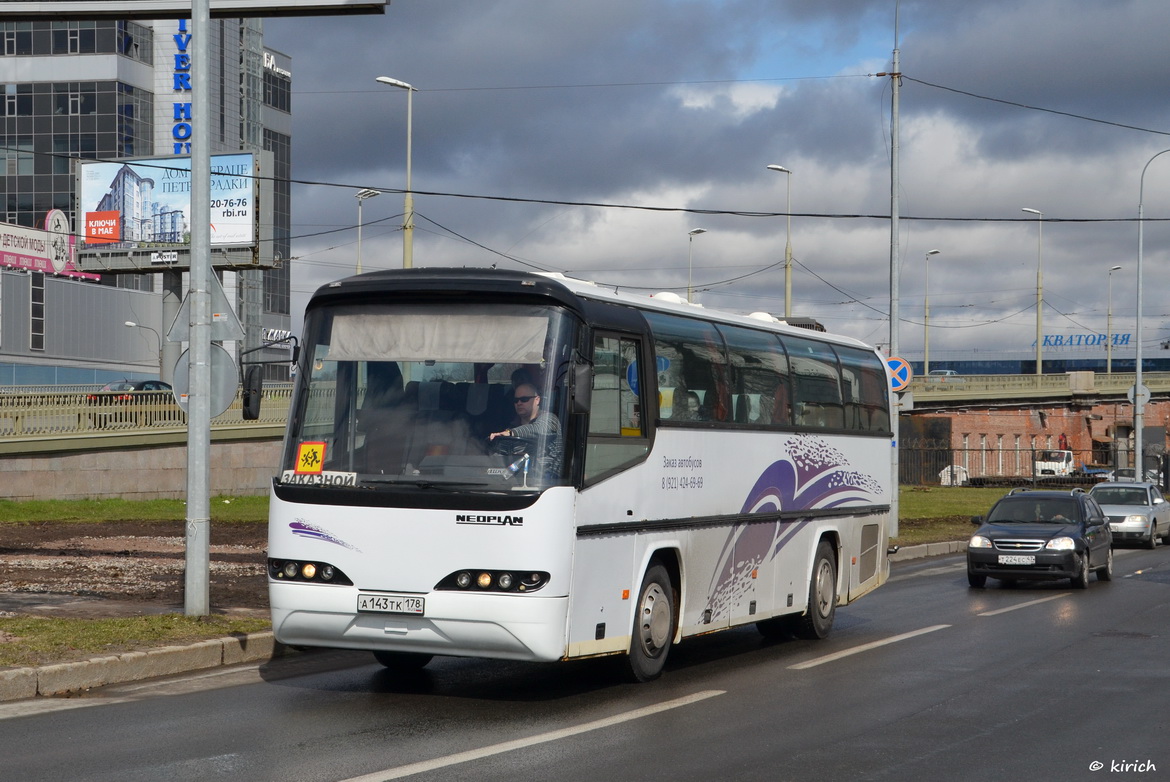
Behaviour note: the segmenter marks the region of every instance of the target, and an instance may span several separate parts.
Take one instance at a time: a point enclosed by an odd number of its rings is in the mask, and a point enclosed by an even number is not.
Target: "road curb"
[[[889,560],[893,562],[965,552],[967,547],[967,541],[947,541],[902,547],[889,555]]]
[[[173,646],[35,667],[0,669],[0,702],[26,699],[41,696],[53,696],[79,692],[98,687],[230,665],[267,660],[284,655],[289,649],[276,641],[271,631],[207,640],[184,646]]]

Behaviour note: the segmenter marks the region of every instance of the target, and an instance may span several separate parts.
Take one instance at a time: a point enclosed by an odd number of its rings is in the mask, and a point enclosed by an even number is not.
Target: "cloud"
[[[384,74],[413,84],[412,181],[418,195],[415,265],[536,266],[652,291],[686,286],[687,231],[699,225],[709,232],[695,240],[692,274],[705,304],[744,311],[783,309],[784,217],[741,214],[784,212],[786,182],[764,166],[775,162],[791,169],[795,310],[852,336],[887,343],[890,282],[891,81],[873,74],[889,69],[894,39],[892,2],[767,2],[760,0],[550,3],[533,0],[394,0],[383,17],[268,20],[265,43],[294,57],[294,177],[309,182],[294,189],[294,285],[299,305],[315,286],[352,270],[356,252],[356,188],[404,188],[407,94],[373,82]],[[1158,0],[935,3],[900,3],[900,237],[900,341],[910,355],[920,350],[926,250],[943,250],[931,263],[931,359],[950,350],[1029,350],[1034,336],[1035,273],[1043,250],[1046,330],[1104,329],[1107,269],[1114,264],[1114,318],[1118,329],[1132,330],[1135,307],[1136,210],[1141,166],[1170,143],[1170,110],[1160,88],[1170,77],[1160,43],[1170,37],[1170,8]],[[1161,340],[1170,280],[1154,272],[1170,249],[1170,160],[1152,164],[1146,179],[1146,339]],[[369,269],[400,264],[402,194],[389,191],[364,205],[363,266]],[[662,211],[516,202],[505,199],[663,207]],[[1040,209],[1047,217],[1040,249],[1036,219],[1021,207]]]

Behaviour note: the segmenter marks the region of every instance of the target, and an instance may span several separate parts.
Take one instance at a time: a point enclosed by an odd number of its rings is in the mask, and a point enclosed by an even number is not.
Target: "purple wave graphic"
[[[787,442],[785,457],[765,469],[749,493],[740,512],[747,514],[768,514],[783,511],[837,507],[861,503],[870,503],[883,495],[881,484],[871,476],[852,469],[844,456],[820,437],[798,435]],[[721,566],[713,576],[707,605],[713,621],[730,615],[732,608],[752,586],[752,572],[777,555],[809,521],[804,520],[784,522],[776,521],[738,526],[730,532],[720,555]]]
[[[336,537],[326,530],[301,519],[298,519],[288,525],[293,534],[297,536],[326,542],[338,545],[350,550],[360,553],[360,549]]]

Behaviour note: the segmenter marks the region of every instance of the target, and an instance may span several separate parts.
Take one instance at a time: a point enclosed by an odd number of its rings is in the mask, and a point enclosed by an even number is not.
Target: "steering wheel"
[[[531,449],[531,444],[524,438],[509,436],[500,436],[491,440],[488,444],[488,449],[489,453],[502,455],[510,461],[520,457]]]

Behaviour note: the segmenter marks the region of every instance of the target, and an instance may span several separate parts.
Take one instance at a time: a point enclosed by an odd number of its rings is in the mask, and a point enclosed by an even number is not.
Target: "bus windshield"
[[[304,360],[280,478],[281,483],[333,487],[360,486],[374,489],[407,486],[465,491],[538,491],[546,486],[566,483],[564,376],[572,350],[572,319],[555,306],[459,302],[458,308],[447,304],[353,304],[317,307],[307,314],[304,335]]]

